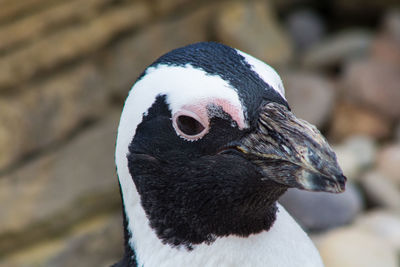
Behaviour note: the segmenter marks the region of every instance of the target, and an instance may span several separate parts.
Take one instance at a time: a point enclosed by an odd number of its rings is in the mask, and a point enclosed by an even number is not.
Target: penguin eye
[[[177,125],[179,129],[183,133],[190,136],[197,135],[201,133],[205,128],[201,123],[194,118],[189,116],[182,115],[177,118]]]
[[[208,131],[208,121],[202,120],[200,116],[192,112],[185,111],[181,111],[176,114],[172,117],[173,122],[173,126],[176,130],[177,134],[185,139],[193,141],[202,138]]]

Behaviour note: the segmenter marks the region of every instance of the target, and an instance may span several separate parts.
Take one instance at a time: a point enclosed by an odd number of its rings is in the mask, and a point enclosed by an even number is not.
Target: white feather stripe
[[[270,66],[269,65],[254,57],[246,53],[236,49],[237,52],[244,57],[246,61],[251,67],[253,71],[257,73],[260,77],[262,79],[276,91],[285,99],[285,92],[283,84],[281,79],[277,72]]]

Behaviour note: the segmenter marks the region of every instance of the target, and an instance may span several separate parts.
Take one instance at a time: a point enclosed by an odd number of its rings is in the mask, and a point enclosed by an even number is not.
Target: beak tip
[[[318,191],[334,193],[341,193],[345,191],[345,187],[347,179],[342,173],[332,176],[320,175],[322,174],[311,172],[305,172],[302,177],[304,178],[296,181],[300,184],[299,188],[311,191]]]
[[[345,190],[345,186],[347,179],[342,173],[337,179],[337,180],[339,187],[339,193],[342,192],[346,191]]]
[[[328,186],[322,190],[322,191],[334,193],[341,193],[345,191],[347,179],[343,174],[341,174],[334,177],[333,176],[333,181],[330,182],[331,186]]]

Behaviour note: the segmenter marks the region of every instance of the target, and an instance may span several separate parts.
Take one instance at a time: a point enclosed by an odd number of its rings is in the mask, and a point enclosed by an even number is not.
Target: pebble
[[[338,159],[339,165],[341,167],[344,174],[348,179],[353,180],[358,179],[361,174],[365,169],[369,167],[374,163],[376,156],[376,146],[375,142],[371,138],[364,136],[352,136],[344,141],[342,144],[333,147]]]
[[[120,207],[121,202],[114,165],[115,137],[120,111],[109,110],[109,115],[98,123],[84,129],[76,137],[72,138],[62,146],[40,157],[34,159],[21,166],[16,170],[0,178],[0,203],[2,203],[0,210],[0,251],[4,255],[13,250],[34,244],[38,244],[42,241],[51,238],[59,233],[64,232],[79,221],[94,214],[100,214]],[[32,231],[25,231],[33,225],[39,226]]]
[[[399,121],[396,126],[394,132],[394,136],[397,142],[400,142],[400,121]]]
[[[352,227],[340,228],[332,231],[321,237],[318,243],[318,248],[325,265],[325,267],[376,267],[380,266],[389,267],[398,267],[399,264],[395,248],[391,246],[391,244],[383,239],[365,230],[354,226]]]
[[[111,266],[120,260],[123,256],[123,248],[122,219],[119,212],[108,217],[102,218],[102,217],[94,219],[85,225],[80,225],[73,230],[78,233],[71,237],[63,239],[63,249],[59,252],[52,255],[42,264],[37,266],[56,267],[83,266]]]
[[[324,126],[332,115],[336,92],[333,84],[326,78],[320,75],[306,72],[290,72],[281,74],[283,79],[286,93],[286,97],[295,115],[315,125],[319,128]]]
[[[304,67],[315,69],[328,68],[336,67],[349,60],[352,59],[365,57],[368,53],[371,43],[372,38],[370,33],[366,31],[353,30],[340,33],[328,38],[312,47],[304,54],[302,61]]]
[[[344,101],[337,101],[333,114],[329,131],[329,136],[334,140],[342,140],[353,135],[365,135],[374,139],[382,140],[391,136],[391,122],[384,116],[367,108]]]
[[[398,65],[400,64],[400,10],[390,10],[384,17],[383,22],[381,28],[381,32],[377,36],[373,42],[372,49],[371,53],[373,58],[393,64]]]
[[[362,199],[356,187],[349,182],[346,186],[346,192],[339,194],[335,194],[323,192],[311,192],[294,189],[290,189],[283,195],[279,201],[300,224],[301,226],[310,231],[321,231],[340,226],[352,222],[356,215],[360,213],[363,207]]]
[[[293,12],[288,15],[286,24],[287,24],[288,31],[291,37],[296,49],[300,52],[301,51],[305,51],[318,42],[322,39],[326,32],[324,23],[320,16],[314,11],[310,9],[301,9]]]
[[[396,143],[398,144],[392,144],[385,147],[378,153],[377,162],[379,170],[389,179],[394,183],[400,188],[400,143]]]
[[[400,211],[400,190],[394,183],[378,170],[372,170],[367,173],[359,180],[361,185],[365,192],[366,197],[368,201],[375,205]]]
[[[249,53],[273,66],[279,66],[287,64],[292,55],[292,46],[288,35],[281,26],[278,21],[272,8],[267,1],[234,1],[232,2],[227,2],[217,17],[215,28],[218,40],[228,45]]]
[[[384,239],[400,252],[400,213],[396,213],[392,211],[384,210],[375,210],[361,216],[357,219],[355,223],[358,227],[363,228],[379,236]]]
[[[353,61],[345,67],[341,83],[341,87],[343,90],[343,95],[346,100],[350,101],[386,116],[391,119],[400,119],[400,107],[399,103],[400,95],[400,64],[397,66],[386,62],[368,59],[368,60]]]

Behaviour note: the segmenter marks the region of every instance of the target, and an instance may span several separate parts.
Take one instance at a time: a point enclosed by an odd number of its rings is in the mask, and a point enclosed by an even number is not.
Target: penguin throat
[[[142,176],[136,173],[134,179],[140,198],[140,205],[134,205],[144,210],[147,223],[162,243],[175,247],[184,247],[190,251],[197,244],[212,244],[218,237],[236,236],[243,237],[269,230],[275,221],[277,209],[276,201],[287,189],[273,182],[265,182],[261,187],[257,184],[251,184],[237,188],[222,185],[209,180],[194,184],[186,183],[186,179],[179,179],[172,177],[156,177]],[[137,218],[128,218],[134,225]]]
[[[228,215],[210,214],[209,218],[207,222],[200,218],[191,218],[191,219],[179,217],[179,214],[170,215],[174,212],[159,217],[151,212],[148,207],[137,205],[136,208],[142,208],[145,214],[146,219],[140,218],[127,218],[124,210],[125,244],[125,254],[130,258],[135,257],[134,247],[136,247],[135,240],[135,234],[140,235],[139,231],[144,227],[140,225],[143,221],[146,225],[145,228],[151,228],[151,232],[155,233],[158,239],[165,245],[177,248],[183,248],[190,251],[197,245],[202,244],[210,245],[219,238],[232,236],[245,237],[265,231],[268,231],[273,225],[276,219],[277,207],[276,201],[263,201],[263,204],[260,203],[258,207],[253,207],[253,211],[247,211],[246,208],[235,209]],[[132,231],[128,222],[131,222],[136,230]],[[257,200],[248,200],[252,202]]]

